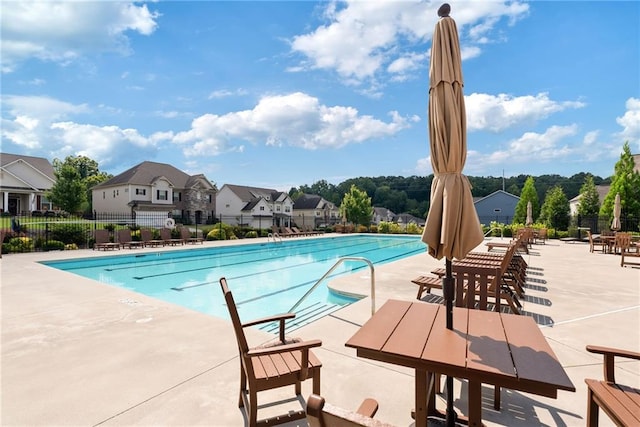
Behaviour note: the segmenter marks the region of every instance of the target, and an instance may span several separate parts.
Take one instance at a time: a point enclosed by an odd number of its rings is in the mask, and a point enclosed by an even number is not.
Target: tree
[[[355,224],[368,226],[370,224],[373,214],[373,209],[371,203],[371,199],[365,191],[359,189],[354,185],[352,185],[348,193],[345,193],[340,206],[340,213],[346,220]]]
[[[580,190],[580,199],[577,208],[577,212],[580,216],[589,217],[597,216],[599,212],[600,206],[599,198],[592,175],[588,174],[585,176],[584,183]]]
[[[84,189],[85,196],[81,205],[73,211],[79,211],[92,212],[92,187],[106,181],[112,177],[112,175],[100,171],[96,161],[85,156],[67,156],[63,161],[57,158],[53,160],[54,172],[60,172],[64,168],[69,167],[75,170]],[[68,208],[62,208],[68,211]],[[61,205],[52,200],[56,204]]]
[[[611,185],[609,190],[600,208],[600,215],[611,219],[613,216],[613,207],[616,194],[620,193],[622,212],[622,216],[640,216],[640,175],[635,169],[635,163],[628,142],[624,142],[623,151],[619,160],[615,165]]]
[[[540,212],[539,198],[535,186],[535,182],[533,177],[529,176],[525,182],[520,195],[520,199],[516,206],[513,222],[516,223],[525,223],[527,214],[527,205],[529,201],[531,201],[532,207],[532,212],[534,220],[539,216]]]
[[[56,182],[47,194],[47,198],[64,210],[71,213],[77,213],[82,208],[82,204],[86,201],[86,188],[77,170],[72,165],[62,164],[53,172],[56,178]]]
[[[540,220],[549,226],[561,230],[567,230],[569,225],[570,209],[569,202],[564,192],[560,186],[555,186],[548,190],[545,200],[541,208],[540,215]]]

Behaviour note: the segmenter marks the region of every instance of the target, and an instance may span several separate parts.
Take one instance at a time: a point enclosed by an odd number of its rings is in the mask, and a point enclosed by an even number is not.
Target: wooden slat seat
[[[370,427],[392,427],[391,425],[374,419],[373,418],[378,409],[378,403],[375,399],[369,398],[365,399],[356,411],[351,411],[326,403],[324,398],[313,393],[307,400],[307,418],[310,427],[355,427],[359,426]]]
[[[616,383],[615,378],[615,366],[614,361],[615,357],[636,360],[640,360],[640,353],[619,349],[589,345],[585,348],[591,353],[602,354],[604,358],[604,380],[584,379],[588,387],[587,408],[587,427],[598,427],[599,419],[599,409],[603,410],[617,426],[635,426],[640,425],[640,390],[632,387]]]
[[[275,423],[274,418],[258,420],[257,416],[258,406],[257,392],[293,385],[297,396],[301,395],[301,382],[309,378],[313,380],[313,394],[320,394],[320,371],[322,364],[310,349],[322,345],[321,340],[299,341],[295,340],[290,341],[285,338],[285,320],[295,317],[294,313],[289,313],[257,319],[246,323],[241,323],[233,296],[229,289],[225,278],[221,278],[220,283],[234,328],[240,355],[241,373],[239,406],[246,409],[249,427],[260,425],[271,425]],[[245,328],[270,322],[279,322],[279,343],[274,343],[270,345],[250,348],[244,332]],[[275,417],[281,423],[303,418],[307,415],[304,410],[299,410]]]

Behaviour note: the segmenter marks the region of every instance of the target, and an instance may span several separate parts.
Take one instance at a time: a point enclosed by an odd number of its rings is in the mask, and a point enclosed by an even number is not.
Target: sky
[[[431,41],[441,1],[158,1],[150,2],[1,0],[1,152],[62,159],[70,155],[83,155],[97,161],[101,170],[115,175],[143,161],[168,163],[190,174],[203,174],[214,183],[266,187],[282,191],[323,180],[333,184],[358,177],[431,175],[427,127],[428,79]],[[450,2],[461,42],[467,122],[468,154],[464,173],[471,176],[502,176],[556,174],[566,177],[584,171],[603,177],[611,176],[626,140],[633,154],[640,154],[640,1],[485,1]]]

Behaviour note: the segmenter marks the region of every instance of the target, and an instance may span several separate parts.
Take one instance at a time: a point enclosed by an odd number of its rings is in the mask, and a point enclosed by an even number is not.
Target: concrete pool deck
[[[239,371],[236,343],[230,323],[149,297],[44,266],[37,261],[105,255],[104,251],[74,251],[4,255],[0,261],[1,345],[0,425],[7,426],[130,426],[242,426],[246,420],[237,406]],[[560,391],[556,400],[503,389],[501,412],[491,410],[492,387],[484,386],[483,416],[486,426],[580,426],[586,424],[586,386],[583,378],[602,378],[602,358],[585,352],[585,344],[596,344],[640,351],[640,269],[620,268],[618,256],[589,252],[588,245],[548,240],[546,245],[535,245],[526,259],[531,268],[524,310],[553,325],[541,329],[577,389],[575,393]],[[323,363],[322,393],[330,403],[354,409],[364,397],[375,397],[381,405],[376,418],[399,426],[412,426],[410,411],[413,406],[413,375],[411,370],[358,358],[344,344],[370,316],[371,300],[367,298],[294,332],[295,336],[323,340],[323,346],[315,351]],[[377,308],[389,298],[414,300],[417,289],[409,280],[444,263],[422,254],[375,268]],[[350,292],[369,294],[369,274],[366,269],[353,275],[332,281],[331,286]],[[617,381],[640,389],[640,362],[617,362]],[[458,413],[466,414],[466,382],[455,381],[455,403]],[[260,408],[259,417],[299,408],[298,401]],[[259,394],[260,404],[292,396],[292,388]],[[250,338],[257,343],[271,337],[261,331],[249,330]],[[303,398],[310,394],[311,383],[303,383]],[[603,413],[600,426],[613,425]],[[444,408],[443,396],[437,396],[437,407]],[[207,242],[204,246],[230,244],[226,242]]]

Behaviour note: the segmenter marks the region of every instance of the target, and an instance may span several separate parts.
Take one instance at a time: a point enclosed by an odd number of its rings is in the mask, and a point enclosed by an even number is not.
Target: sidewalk
[[[0,422],[3,426],[92,425],[244,426],[243,414],[237,407],[239,376],[236,342],[230,323],[141,295],[43,266],[36,261],[63,257],[105,255],[90,251],[6,255],[1,259],[0,291],[2,315],[1,372],[2,381]],[[556,400],[503,389],[501,412],[491,410],[493,387],[482,387],[487,399],[482,411],[486,426],[584,426],[586,409],[585,377],[602,378],[602,359],[585,351],[586,343],[640,350],[640,269],[620,268],[618,256],[589,252],[587,244],[550,241],[545,245],[535,245],[526,259],[532,270],[523,310],[536,314],[550,324],[541,329],[577,389],[575,393],[560,391]],[[347,408],[356,408],[364,397],[375,397],[381,405],[376,418],[400,426],[411,426],[410,410],[413,406],[413,372],[407,369],[355,357],[355,351],[343,345],[370,316],[371,301],[368,297],[295,332],[296,336],[321,339],[324,345],[315,352],[323,362],[322,391],[328,402]],[[389,298],[414,299],[417,289],[409,280],[444,264],[422,254],[375,268],[376,308]],[[370,277],[367,269],[352,276],[332,281],[332,287],[369,296]],[[640,364],[635,362],[617,363],[617,380],[640,389]],[[466,383],[455,381],[457,411],[466,413]],[[291,389],[260,394],[261,402],[293,394]],[[282,407],[263,407],[258,416],[282,412]],[[251,339],[261,341],[269,337],[260,331],[250,330]],[[311,392],[309,380],[303,386],[304,398]],[[603,413],[600,426],[613,425]],[[437,397],[437,406],[444,409],[442,396]]]

